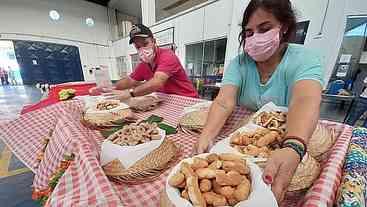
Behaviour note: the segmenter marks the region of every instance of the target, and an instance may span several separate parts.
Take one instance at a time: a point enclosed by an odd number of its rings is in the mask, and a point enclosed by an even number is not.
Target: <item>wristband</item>
[[[281,142],[281,146],[282,146],[286,143],[291,142],[297,142],[301,144],[302,146],[303,144],[303,148],[306,153],[307,151],[307,147],[306,143],[303,138],[292,136],[288,136]]]
[[[306,152],[302,146],[302,145],[297,144],[294,142],[289,142],[285,143],[282,147],[283,148],[290,148],[296,152],[299,155],[300,159],[301,162]]]

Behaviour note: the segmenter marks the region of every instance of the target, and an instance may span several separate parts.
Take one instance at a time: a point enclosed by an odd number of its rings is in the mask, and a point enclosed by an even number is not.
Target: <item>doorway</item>
[[[16,58],[15,53],[14,46],[12,41],[2,40],[0,42],[0,70],[1,86],[14,85],[22,85],[23,83],[20,73],[20,68]]]

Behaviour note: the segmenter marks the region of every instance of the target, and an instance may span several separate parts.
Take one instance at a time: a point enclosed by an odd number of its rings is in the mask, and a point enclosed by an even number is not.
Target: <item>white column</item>
[[[155,0],[141,0],[142,16],[142,23],[146,26],[151,26],[156,22],[155,19]]]

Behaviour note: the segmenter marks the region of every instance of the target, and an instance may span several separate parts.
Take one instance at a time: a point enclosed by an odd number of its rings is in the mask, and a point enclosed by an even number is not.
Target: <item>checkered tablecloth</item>
[[[130,207],[137,206],[159,206],[159,193],[163,189],[169,170],[165,172],[157,179],[148,183],[136,185],[125,185],[113,183],[108,180],[99,164],[99,151],[103,138],[98,132],[90,130],[81,125],[79,121],[82,108],[82,103],[78,101],[67,101],[25,114],[18,119],[0,126],[0,135],[18,157],[35,172],[34,187],[42,190],[47,186],[48,180],[62,159],[65,153],[74,153],[76,157],[55,188],[47,204],[49,206],[126,206]],[[323,121],[322,123],[335,129],[339,136],[337,142],[332,150],[328,160],[323,165],[324,169],[320,177],[304,198],[298,196],[288,200],[284,206],[289,203],[300,201],[299,205],[310,206],[330,206],[335,198],[335,193],[340,181],[342,166],[345,154],[351,135],[351,128],[341,124]],[[138,115],[142,117],[148,117],[153,114],[163,117],[165,122],[171,125],[176,125],[184,107],[197,103],[203,100],[172,95],[158,94],[164,101],[158,109]],[[178,133],[167,138],[174,141],[183,149],[183,158],[191,154],[196,138],[182,133]],[[218,140],[222,139],[232,131],[239,121],[251,113],[242,108],[237,108],[226,124]],[[45,153],[45,157],[39,165],[36,161],[37,153],[41,150],[43,137],[52,129],[53,134]]]

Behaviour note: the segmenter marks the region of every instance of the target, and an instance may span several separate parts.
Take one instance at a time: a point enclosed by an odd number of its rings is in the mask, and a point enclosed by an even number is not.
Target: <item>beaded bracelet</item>
[[[307,152],[307,146],[305,141],[304,140],[304,139],[294,136],[288,136],[281,142],[281,146],[282,146],[286,143],[291,142],[296,142],[294,141],[301,143],[299,144],[303,145],[304,151]]]
[[[294,150],[300,157],[300,160],[302,160],[306,152],[302,146],[303,145],[300,145],[294,142],[288,142],[284,144],[283,144],[282,148],[290,148]]]

